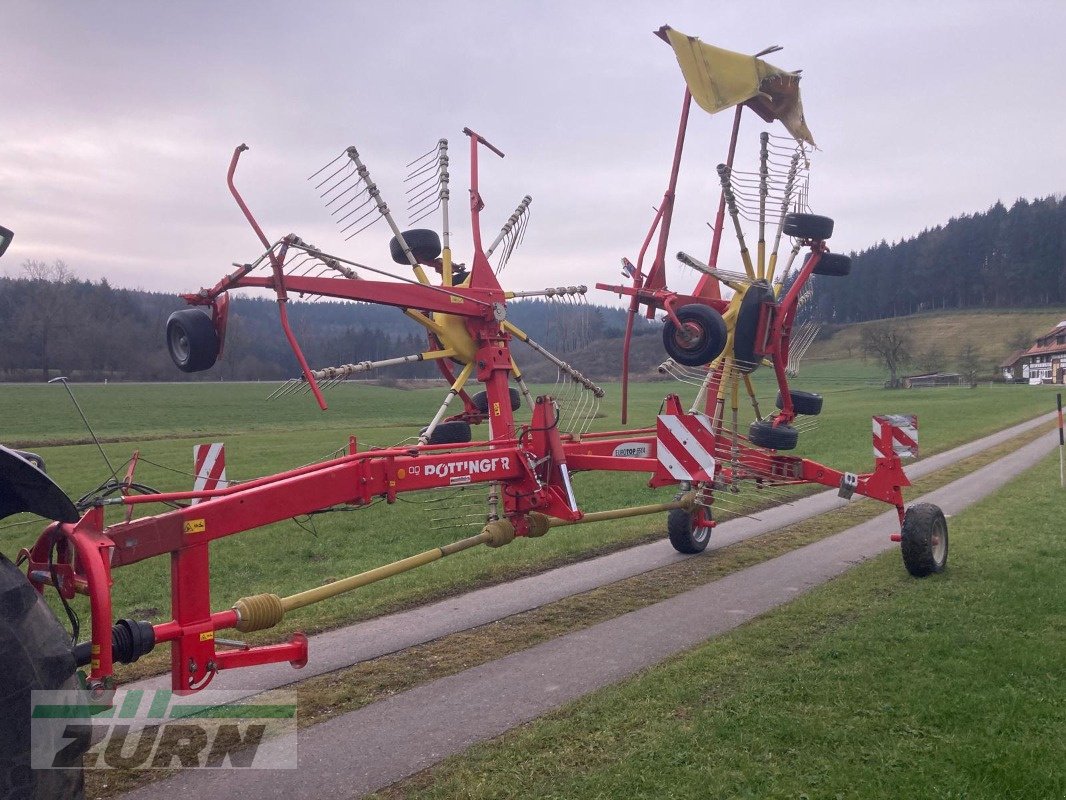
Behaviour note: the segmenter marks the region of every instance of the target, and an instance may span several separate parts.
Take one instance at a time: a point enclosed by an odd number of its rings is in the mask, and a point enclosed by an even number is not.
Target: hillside
[[[1031,200],[1019,199],[1008,209],[999,201],[984,213],[963,215],[897,243],[883,242],[853,255],[853,268],[849,279],[824,281],[817,287],[816,312],[821,320],[843,323],[902,316],[925,311],[997,308],[1026,309],[1066,304],[1066,197],[1059,195]]]
[[[935,313],[925,313],[896,318],[914,337],[917,357],[927,353],[933,347],[939,348],[945,357],[949,368],[963,345],[969,343],[975,347],[981,359],[987,364],[998,364],[1019,347],[1014,343],[1025,339],[1031,341],[1066,318],[1066,307],[1053,308],[974,311],[950,311]],[[862,328],[879,323],[872,321],[843,326],[825,326],[820,337],[808,352],[807,359],[834,360],[862,357],[861,342]]]
[[[952,370],[957,367],[957,357],[962,346],[968,343],[975,347],[981,362],[981,373],[990,377],[996,372],[995,367],[1017,348],[1014,343],[1023,339],[1030,341],[1066,318],[1066,307],[1026,310],[953,311],[917,314],[895,319],[912,334],[915,344],[915,359],[908,371],[922,371],[928,358],[939,359],[941,364],[930,369]],[[863,357],[861,342],[863,328],[883,321],[876,321],[823,327],[821,335],[805,356],[804,363],[823,362],[852,362]],[[567,359],[579,370],[597,381],[616,380],[620,372],[622,345],[621,336],[597,340],[567,355]],[[631,352],[631,375],[635,381],[657,378],[656,368],[666,357],[659,334],[634,337]],[[515,353],[532,381],[542,382],[555,380],[555,368],[524,352],[519,344]]]

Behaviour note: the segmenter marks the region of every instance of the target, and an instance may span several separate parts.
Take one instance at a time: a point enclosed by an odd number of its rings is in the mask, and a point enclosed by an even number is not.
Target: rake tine
[[[317,190],[327,183],[350,166],[349,164],[344,164],[313,188]],[[323,197],[333,189],[329,189],[319,197]]]
[[[372,216],[376,210],[376,207],[371,209],[355,219],[352,223],[341,229],[340,233],[344,233],[361,222],[368,217]],[[366,229],[364,226],[351,235],[353,236]],[[345,217],[350,216],[360,210],[364,206],[360,206],[360,208],[355,210]],[[372,224],[378,220],[374,219],[370,224]],[[344,219],[338,221],[338,225],[343,220]],[[365,207],[366,203],[363,204]]]
[[[343,222],[349,217],[357,213],[363,208],[373,201],[373,197],[369,197],[343,216],[336,220],[336,224],[340,225]],[[331,216],[335,215],[346,206],[363,195],[362,191],[360,194],[354,197],[348,202],[331,212]]]
[[[343,152],[335,158],[317,171],[307,178],[307,180],[311,180],[321,173],[330,167],[347,154]]]
[[[357,181],[343,191],[339,193],[332,199],[325,204],[326,209],[331,205],[351,191],[362,185],[361,182]],[[343,208],[363,194],[366,190],[365,185],[362,190],[353,197],[339,208]],[[335,211],[331,213],[336,213],[336,209]]]
[[[291,383],[292,379],[285,382],[278,387],[272,392],[271,392],[266,399],[269,400],[274,399],[281,396],[281,392]]]

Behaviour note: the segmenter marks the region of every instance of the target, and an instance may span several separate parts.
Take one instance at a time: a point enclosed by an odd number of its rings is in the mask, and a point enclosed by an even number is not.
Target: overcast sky
[[[846,251],[900,238],[989,205],[1066,191],[1065,0],[896,2],[502,2],[63,2],[7,0],[0,24],[0,223],[17,234],[0,271],[15,276],[26,259],[64,260],[78,276],[133,288],[187,292],[213,283],[236,261],[251,261],[261,249],[227,192],[224,175],[235,145],[248,143],[236,180],[272,240],[292,231],[341,256],[391,269],[384,223],[345,244],[305,179],[349,144],[357,145],[390,206],[401,210],[403,165],[445,136],[452,143],[453,223],[459,260],[469,258],[466,209],[467,155],[463,126],[471,126],[507,154],[482,161],[485,230],[497,230],[524,193],[534,196],[530,229],[504,276],[512,289],[615,280],[621,256],[635,258],[665,186],[684,86],[673,52],[651,33],[663,23],[724,48],[753,53],[775,43],[785,47],[768,59],[784,69],[802,69],[805,114],[820,149],[813,159],[811,205],[837,221],[833,249]],[[725,154],[731,115],[708,116],[694,108],[671,249],[706,254],[716,199],[713,169]],[[751,144],[765,126],[750,113],[740,135]],[[736,245],[727,238],[720,266],[736,266]],[[692,283],[675,263],[670,285]]]

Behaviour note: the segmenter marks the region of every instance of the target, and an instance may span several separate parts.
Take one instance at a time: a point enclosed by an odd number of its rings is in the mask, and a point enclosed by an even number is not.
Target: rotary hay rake
[[[540,537],[556,527],[667,511],[669,541],[682,553],[699,553],[709,542],[717,493],[731,496],[744,483],[767,489],[813,483],[884,501],[898,509],[905,564],[915,576],[941,571],[946,560],[947,528],[939,509],[922,504],[905,511],[901,489],[908,485],[888,422],[873,472],[857,475],[785,453],[798,443],[797,415],[814,416],[821,410],[822,397],[790,388],[788,380],[813,335],[807,327],[791,335],[813,275],[843,276],[851,261],[827,249],[833,220],[807,213],[806,176],[813,139],[803,119],[796,73],[779,70],[758,57],[730,53],[663,27],[657,34],[673,47],[687,83],[668,187],[635,263],[623,260],[630,285],[598,287],[630,297],[624,362],[636,314],[665,314],[664,345],[670,357],[660,369],[697,389],[687,410],[676,393],[667,396],[657,417],[644,427],[593,433],[589,427],[604,390],[508,320],[508,300],[533,296],[574,301],[585,297],[584,285],[525,292],[504,290],[498,278],[527,229],[531,197],[524,197],[487,249],[482,240],[479,154],[504,154],[471,129],[463,129],[469,145],[472,252],[470,266],[455,262],[450,243],[448,143],[444,140],[411,164],[404,194],[412,222],[440,214],[441,230],[399,228],[359,152],[351,146],[310,178],[329,212],[349,239],[384,218],[392,233],[391,256],[415,277],[399,276],[322,251],[292,234],[271,243],[233,184],[243,145],[234,152],[227,178],[231,193],[265,249],[257,258],[186,298],[191,307],[171,315],[166,338],[176,366],[188,372],[209,369],[222,354],[231,289],[273,290],[281,326],[302,372],[274,395],[308,391],[325,410],[324,389],[358,374],[412,361],[433,361],[450,386],[440,406],[418,435],[395,447],[359,451],[353,436],[346,454],[289,471],[211,490],[139,495],[131,473],[77,509],[37,468],[5,452],[6,472],[30,487],[17,505],[56,520],[22,556],[34,588],[56,587],[62,597],[89,596],[92,638],[74,649],[77,662],[88,667],[87,685],[101,689],[112,685],[115,662],[131,662],[164,641],[171,643],[173,688],[184,693],[204,688],[220,670],[286,661],[300,667],[308,658],[307,638],[299,633],[280,643],[254,647],[217,639],[216,632],[265,630],[302,607],[481,544],[500,548],[518,537]],[[214,540],[299,515],[397,500],[401,493],[485,485],[479,534],[289,597],[265,594],[241,598],[222,610],[211,609],[209,551]],[[701,274],[694,292],[682,295],[667,288],[665,259],[691,100],[711,113],[735,106],[728,161],[719,167],[721,198],[708,261],[680,253],[679,262]],[[311,368],[287,320],[287,302],[292,294],[392,305],[426,328],[427,350],[402,357]],[[162,623],[112,619],[111,570],[162,554],[171,556],[173,619]],[[674,498],[656,504],[585,514],[573,489],[571,474],[589,470],[645,473],[650,487],[672,487]],[[770,134],[761,136],[759,164],[751,173],[733,168],[741,115],[747,108],[769,123],[781,120],[792,137],[789,147]],[[563,386],[553,395],[533,396],[510,349],[515,339],[557,367]],[[779,389],[776,413],[764,417],[755,398],[750,374],[761,366],[772,367]],[[743,271],[720,270],[717,262],[727,214],[738,240]],[[744,433],[739,422],[741,392],[751,397],[755,419]],[[133,519],[138,505],[177,504],[178,508]],[[742,221],[759,228],[754,258],[747,248]],[[105,525],[105,505],[122,505],[126,520]],[[792,242],[780,274],[777,255],[784,236]],[[472,426],[488,426],[484,437],[474,440]],[[647,271],[643,265],[654,238],[657,243]],[[628,371],[623,369],[623,423]],[[794,264],[805,247],[809,254],[796,270]]]

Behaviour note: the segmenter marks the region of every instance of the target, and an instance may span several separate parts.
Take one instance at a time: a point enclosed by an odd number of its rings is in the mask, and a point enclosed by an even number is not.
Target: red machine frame
[[[224,338],[229,289],[258,288],[275,291],[282,327],[312,392],[324,409],[325,402],[290,327],[285,306],[292,292],[388,305],[425,314],[440,313],[460,317],[476,346],[476,379],[485,385],[489,412],[483,413],[463,391],[464,411],[454,418],[489,423],[488,439],[460,444],[421,444],[359,452],[354,437],[345,456],[216,490],[123,496],[127,510],[142,504],[198,500],[196,504],[106,526],[103,506],[92,507],[75,523],[53,523],[24,554],[30,580],[39,589],[55,584],[64,598],[88,595],[91,613],[91,657],[88,684],[101,689],[114,683],[112,569],[157,556],[171,556],[171,620],[151,626],[155,643],[170,642],[173,689],[187,692],[204,688],[218,670],[287,661],[301,667],[309,657],[307,637],[297,632],[288,642],[259,646],[219,645],[215,633],[247,623],[247,605],[212,611],[209,550],[212,540],[337,505],[366,505],[380,497],[392,504],[400,493],[491,481],[503,487],[499,519],[489,521],[481,541],[497,547],[514,537],[543,535],[554,522],[569,523],[598,518],[580,510],[569,481],[573,471],[598,470],[648,473],[650,487],[678,486],[688,497],[653,509],[681,508],[691,513],[693,526],[714,527],[710,509],[715,485],[747,479],[780,485],[812,483],[841,488],[894,505],[904,519],[902,488],[909,485],[898,457],[877,458],[873,473],[852,476],[805,458],[784,455],[741,441],[735,462],[693,466],[689,478],[681,478],[660,459],[667,427],[676,422],[707,453],[719,452],[718,436],[705,414],[684,411],[676,395],[668,395],[655,426],[579,435],[560,432],[553,398],[537,397],[530,424],[516,425],[510,402],[512,328],[506,324],[506,296],[482,247],[480,213],[484,205],[478,190],[478,147],[503,155],[470,129],[470,206],[474,253],[469,286],[402,284],[389,281],[286,275],[282,267],[285,249],[302,243],[295,235],[283,238],[276,252],[232,184],[242,146],[235,151],[227,177],[233,194],[269,255],[273,274],[265,279],[242,266],[212,287],[185,297],[191,304],[209,307],[220,339]],[[691,95],[686,91],[668,189],[641,251],[632,287],[602,286],[631,297],[631,311],[661,309],[670,317],[678,304],[698,302],[725,309],[715,282],[705,277],[692,295],[680,295],[665,288],[665,255]],[[761,354],[772,360],[781,389],[787,389],[782,354],[786,352],[798,294],[825,249],[824,241],[807,241],[812,254],[791,289],[760,321]],[[647,278],[639,269],[657,227],[660,240]],[[716,264],[724,218],[720,207],[709,263]],[[731,164],[742,109],[738,105],[730,147]],[[705,491],[699,503],[693,503],[691,488],[699,483]],[[794,414],[787,402],[778,419],[787,422]],[[445,359],[437,359],[444,375],[455,383]],[[706,397],[708,414],[713,409],[718,387]]]

